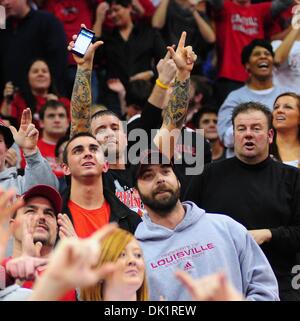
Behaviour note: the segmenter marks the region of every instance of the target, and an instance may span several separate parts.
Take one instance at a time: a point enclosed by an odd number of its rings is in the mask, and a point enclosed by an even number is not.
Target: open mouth
[[[96,165],[92,162],[86,162],[81,166],[86,167],[92,167]]]
[[[285,116],[281,115],[280,116],[276,116],[276,118],[274,118],[278,121],[282,121],[286,120]]]
[[[247,150],[251,150],[254,149],[255,145],[253,142],[247,142],[243,145],[245,146]]]
[[[156,190],[155,195],[161,195],[167,193],[171,193],[171,191],[169,190],[158,190],[160,191],[157,191]]]
[[[258,68],[264,70],[268,69],[269,67],[268,63],[264,62],[263,62],[259,64],[258,63]]]

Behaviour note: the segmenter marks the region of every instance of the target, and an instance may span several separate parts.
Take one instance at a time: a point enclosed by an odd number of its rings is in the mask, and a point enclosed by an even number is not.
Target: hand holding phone
[[[92,42],[94,38],[95,33],[92,31],[84,27],[81,27],[81,29],[79,33],[75,42],[74,46],[71,51],[76,55],[80,57],[83,57],[85,54],[89,46]]]

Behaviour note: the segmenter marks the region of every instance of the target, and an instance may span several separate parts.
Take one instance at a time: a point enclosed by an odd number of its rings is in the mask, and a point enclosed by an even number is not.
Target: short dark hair
[[[92,123],[93,119],[94,119],[104,116],[113,116],[117,118],[122,124],[122,127],[123,125],[123,124],[122,120],[119,115],[118,115],[112,111],[108,109],[102,109],[104,110],[100,110],[94,113],[91,117],[91,121]],[[125,130],[125,128],[123,127],[124,132]]]
[[[88,132],[80,132],[71,137],[68,142],[64,150],[63,155],[63,163],[67,164],[68,166],[68,158],[67,156],[68,152],[68,148],[71,142],[80,137],[91,137],[95,139],[96,140],[95,136]]]
[[[142,110],[146,103],[151,93],[153,87],[150,81],[142,80],[134,80],[136,81],[131,81],[126,88],[126,94],[125,98],[127,106],[132,105],[133,105],[137,106],[139,110]]]
[[[120,116],[115,113],[112,111],[108,109],[102,109],[104,110],[100,110],[96,112],[91,116],[91,120],[104,116],[109,115],[111,115],[119,119],[120,120],[121,120]]]
[[[271,129],[272,127],[272,113],[269,108],[262,104],[258,102],[251,102],[242,103],[237,106],[233,111],[232,116],[232,124],[234,128],[234,121],[237,116],[242,113],[246,113],[250,111],[261,111],[266,117],[268,125],[268,129]]]
[[[269,41],[261,39],[255,39],[248,44],[248,45],[243,48],[241,55],[241,61],[243,65],[244,65],[249,62],[250,57],[255,47],[259,46],[264,48],[268,50],[274,58],[274,53],[273,48]]]
[[[69,140],[69,136],[64,136],[60,138],[57,142],[55,148],[55,157],[57,158],[59,155],[59,149],[61,146],[62,145],[67,141]]]
[[[65,111],[67,116],[68,116],[68,114],[66,106],[62,102],[55,100],[49,100],[43,105],[42,106],[40,110],[39,115],[40,120],[43,120],[45,115],[46,110],[49,108],[56,109],[60,107],[63,107]]]
[[[196,115],[195,120],[195,124],[197,127],[200,120],[203,116],[205,114],[214,114],[218,115],[218,111],[216,107],[214,106],[208,105],[206,105],[202,107]]]
[[[127,7],[131,5],[132,3],[132,1],[130,0],[106,0],[106,2],[110,5],[115,4],[120,5],[124,7]]]

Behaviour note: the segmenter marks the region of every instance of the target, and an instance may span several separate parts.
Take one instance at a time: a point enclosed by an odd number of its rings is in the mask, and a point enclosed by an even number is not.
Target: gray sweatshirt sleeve
[[[51,168],[47,160],[43,158],[39,151],[34,154],[29,156],[25,156],[26,162],[25,172],[24,176],[18,176],[18,180],[19,190],[21,194],[22,194],[30,188],[35,185],[40,184],[44,184],[52,186],[58,190],[59,185],[58,181]]]
[[[273,0],[272,2],[271,9],[271,13],[273,17],[277,16],[279,14],[284,10],[288,8],[293,2],[293,0]]]
[[[249,233],[245,230],[244,241],[240,243],[240,260],[243,284],[244,294],[247,300],[252,301],[279,301],[278,284],[276,278],[272,269],[266,257],[261,249],[256,242]]]

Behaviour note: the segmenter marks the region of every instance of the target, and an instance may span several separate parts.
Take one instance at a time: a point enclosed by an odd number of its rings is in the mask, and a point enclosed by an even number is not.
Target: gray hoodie
[[[17,175],[17,168],[13,167],[6,169],[0,173],[0,187],[7,189],[14,187],[17,191],[17,196],[22,194],[35,185],[40,184],[44,184],[52,186],[58,190],[58,181],[56,177],[52,171],[50,166],[47,160],[43,158],[39,151],[32,155],[26,157],[26,164],[24,176]]]
[[[143,222],[138,225],[135,235],[142,247],[144,254],[150,290],[150,300],[159,300],[160,294],[168,300],[191,300],[190,296],[175,277],[174,272],[179,269],[186,271],[194,278],[199,278],[223,270],[237,290],[244,294],[247,300],[279,300],[278,291],[278,285],[274,274],[263,252],[251,236],[243,226],[227,216],[219,214],[208,214],[191,202],[183,202],[186,213],[184,219],[172,230],[152,222],[146,213],[143,218]]]

